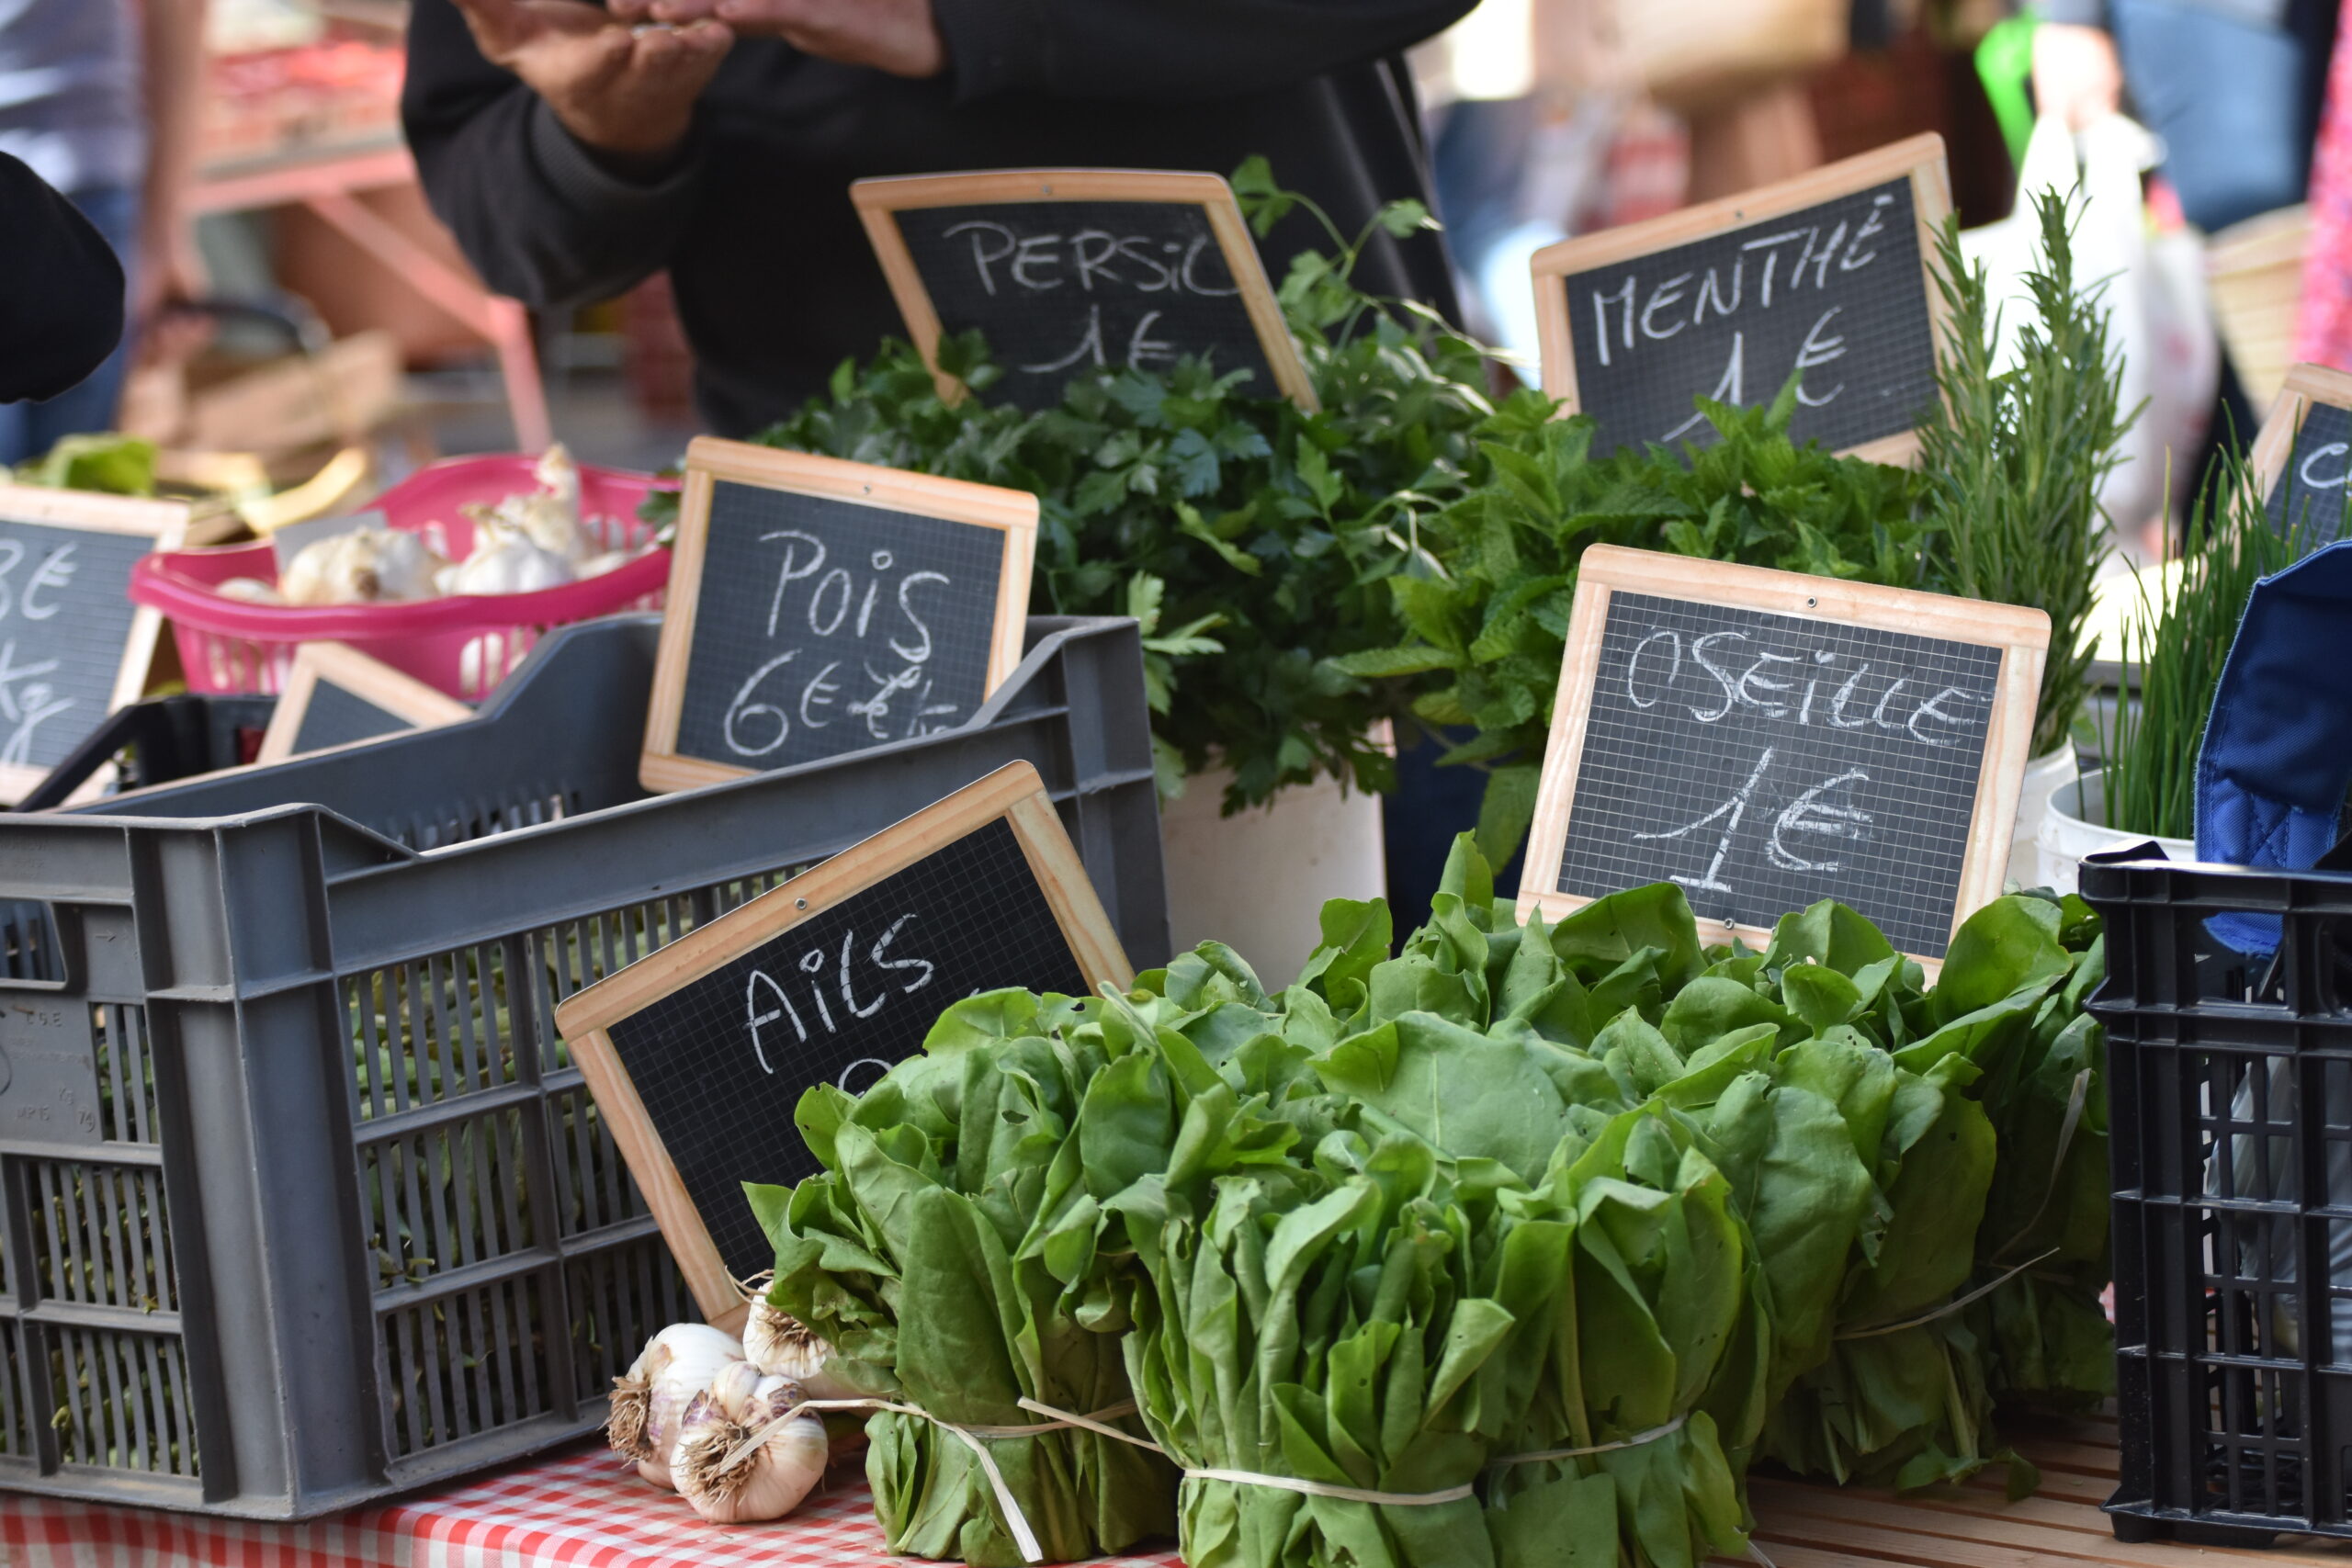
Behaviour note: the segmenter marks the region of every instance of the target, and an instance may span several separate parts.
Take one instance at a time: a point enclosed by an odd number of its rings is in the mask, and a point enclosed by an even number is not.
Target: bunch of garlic
[[[863,1392],[829,1370],[834,1355],[831,1346],[798,1321],[769,1303],[763,1296],[749,1293],[749,1315],[743,1327],[742,1341],[746,1359],[763,1374],[786,1377],[803,1387],[811,1399],[855,1398]]]
[[[463,562],[438,571],[435,581],[442,593],[456,595],[507,594],[535,592],[570,582],[576,577],[571,558],[544,546],[520,527],[487,512],[476,516],[473,549]]]
[[[762,1374],[748,1361],[725,1367],[685,1412],[671,1470],[677,1488],[704,1520],[721,1525],[778,1519],[791,1513],[821,1479],[830,1455],[826,1427],[816,1414],[797,1408],[809,1396],[801,1385],[786,1377]]]
[[[303,547],[288,565],[277,586],[284,604],[311,605],[412,601],[434,596],[435,573],[447,564],[415,534],[397,529],[364,527],[316,541]]]
[[[729,1364],[743,1364],[741,1343],[718,1329],[694,1324],[671,1325],[653,1337],[625,1376],[615,1380],[606,1431],[610,1447],[636,1461],[641,1477],[659,1485],[673,1486],[672,1463],[686,1410]]]

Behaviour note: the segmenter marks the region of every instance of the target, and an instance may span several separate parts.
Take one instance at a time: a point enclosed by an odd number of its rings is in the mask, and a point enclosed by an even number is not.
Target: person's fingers
[[[653,0],[608,0],[607,9],[613,19],[634,25],[652,20]]]
[[[651,20],[681,26],[716,17],[718,10],[718,0],[648,0]]]
[[[486,56],[495,58],[518,47],[534,32],[534,19],[520,0],[454,0]]]
[[[644,81],[666,89],[697,92],[733,42],[733,33],[721,24],[703,20],[684,27],[651,29],[635,37],[632,66]]]

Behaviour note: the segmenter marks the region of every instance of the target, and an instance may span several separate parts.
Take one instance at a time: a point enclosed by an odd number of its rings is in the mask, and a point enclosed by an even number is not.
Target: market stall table
[[[860,1568],[909,1562],[888,1554],[857,1461],[834,1468],[827,1484],[787,1520],[726,1528],[706,1524],[679,1496],[646,1484],[619,1457],[601,1447],[571,1450],[457,1485],[304,1524],[277,1524],[166,1513],[0,1494],[0,1561],[14,1568]],[[1179,1568],[1171,1548],[1107,1560],[1122,1568]]]
[[[209,1518],[17,1495],[0,1495],[0,1559],[15,1568],[872,1568],[911,1562],[887,1554],[855,1463],[835,1470],[831,1484],[786,1522],[724,1528],[703,1524],[681,1499],[641,1483],[608,1450],[576,1449],[461,1485],[301,1526]],[[2042,1472],[2036,1495],[2010,1503],[1999,1466],[1965,1486],[1939,1487],[1906,1497],[1751,1476],[1760,1555],[1777,1568],[1860,1568],[1871,1562],[1925,1568],[2301,1568],[2347,1561],[2342,1550],[2282,1548],[2263,1553],[2116,1540],[2099,1506],[2116,1484],[2115,1423],[2097,1417],[2035,1427],[2016,1444]],[[1105,1560],[1126,1568],[1179,1568],[1172,1547]]]

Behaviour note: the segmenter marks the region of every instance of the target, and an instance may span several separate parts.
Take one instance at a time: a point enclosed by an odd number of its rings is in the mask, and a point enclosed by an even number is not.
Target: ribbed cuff
[[[1044,87],[1049,81],[1045,0],[933,0],[933,18],[944,43],[956,102],[967,102],[1011,90]]]
[[[2058,24],[2101,28],[2106,26],[2106,6],[2103,0],[2037,0],[2031,8],[2040,20]]]
[[[564,204],[583,214],[631,216],[673,203],[688,188],[697,172],[702,159],[691,140],[673,164],[653,179],[634,178],[616,170],[571,135],[544,99],[534,99],[528,132],[532,157],[547,184]]]

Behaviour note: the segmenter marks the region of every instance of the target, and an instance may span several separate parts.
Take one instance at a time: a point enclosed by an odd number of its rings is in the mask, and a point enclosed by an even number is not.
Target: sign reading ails
[[[2312,547],[2328,543],[2344,536],[2347,477],[2352,475],[2352,377],[2317,365],[2302,364],[2291,367],[2251,453],[2250,466],[2273,528],[2284,534],[2290,525],[2301,527]]]
[[[1935,237],[1951,206],[1941,139],[1929,133],[1766,187],[1550,246],[1532,258],[1544,390],[1598,423],[1592,451],[1713,438],[1693,398],[1745,406],[1770,401],[1794,373],[1802,376],[1791,436],[1883,461],[1904,461],[1916,448],[1915,424],[1938,396],[1935,375],[1943,304],[1932,270]]]
[[[731,1282],[770,1268],[774,1256],[742,1194],[743,1182],[791,1184],[818,1170],[793,1121],[802,1093],[823,1082],[857,1093],[919,1048],[947,1005],[980,991],[1012,987],[1090,998],[1102,983],[1129,986],[1133,974],[1035,769],[1023,761],[1003,768],[560,1003],[555,1020],[707,1319],[732,1329],[745,1310]]]
[[[2041,611],[1598,545],[1582,557],[1520,904],[1555,919],[1609,893],[1665,879],[1680,885],[1705,929],[1761,943],[1781,915],[1834,897],[1871,919],[1901,951],[1939,964],[1959,922],[2000,893],[2050,630]]]
[[[1248,370],[1245,390],[1261,397],[1285,396],[1312,412],[1313,392],[1231,189],[1217,175],[1114,170],[1035,169],[859,180],[851,190],[914,344],[934,373],[943,397],[956,399],[965,389],[938,367],[941,336],[978,329],[1001,374],[988,396],[1033,411],[1058,406],[1069,379],[1102,369],[1166,369],[1186,356],[1206,356],[1218,371]]]
[[[347,645],[322,640],[300,645],[254,760],[266,765],[290,757],[409,730],[435,728],[473,716],[466,704]]]
[[[155,612],[133,604],[127,595],[132,569],[149,552],[179,547],[189,512],[180,503],[0,484],[0,804],[26,795],[114,709],[137,698],[145,683],[162,621]]]
[[[1028,493],[698,436],[690,446],[639,776],[649,790],[684,788],[926,735],[964,724],[1017,665],[1021,655],[1039,506]]]

